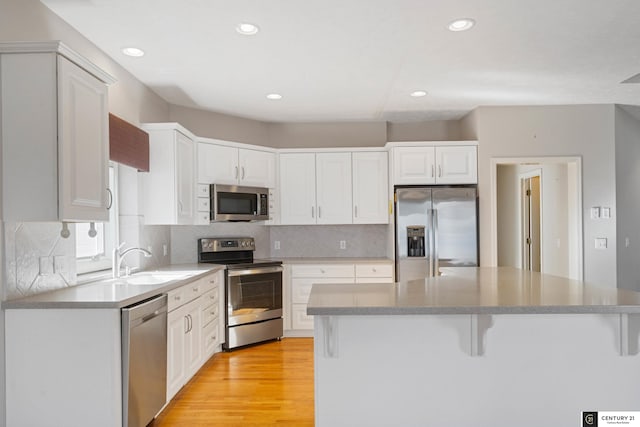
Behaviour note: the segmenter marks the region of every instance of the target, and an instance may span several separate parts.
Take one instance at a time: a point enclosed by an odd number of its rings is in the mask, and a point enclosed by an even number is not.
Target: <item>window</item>
[[[76,229],[76,266],[77,274],[82,274],[111,269],[112,251],[118,239],[117,179],[117,175],[115,165],[111,164],[109,168],[109,188],[111,192],[111,206],[109,210],[109,221],[104,223],[100,222],[94,224],[96,233],[95,238],[89,235],[90,227],[90,223],[77,223],[75,227]]]

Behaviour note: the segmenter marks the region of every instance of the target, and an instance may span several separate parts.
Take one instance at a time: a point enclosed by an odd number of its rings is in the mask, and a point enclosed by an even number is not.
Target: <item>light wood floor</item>
[[[178,394],[150,426],[155,427],[180,426],[223,426],[227,427],[242,426],[314,426],[313,343],[312,338],[284,338],[279,342],[275,341],[226,353],[218,353],[206,363],[196,375]]]

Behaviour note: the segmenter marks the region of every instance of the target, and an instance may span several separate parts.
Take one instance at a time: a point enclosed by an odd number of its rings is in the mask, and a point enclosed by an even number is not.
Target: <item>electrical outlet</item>
[[[280,241],[276,241],[278,240],[274,241],[274,250],[280,250],[281,248],[281,246]]]
[[[600,218],[600,207],[592,207],[590,211],[590,213],[591,219],[596,219]]]
[[[608,207],[602,207],[601,210],[601,218],[606,219],[610,219],[611,217],[611,209]]]
[[[595,241],[595,249],[607,249],[607,238],[596,238]]]
[[[339,242],[340,248],[341,249],[343,250],[346,249],[346,242],[345,240],[342,240]]]

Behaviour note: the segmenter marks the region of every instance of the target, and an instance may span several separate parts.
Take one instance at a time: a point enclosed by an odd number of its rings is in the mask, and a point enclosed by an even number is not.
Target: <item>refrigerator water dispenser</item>
[[[407,253],[409,257],[425,257],[425,226],[407,226]]]

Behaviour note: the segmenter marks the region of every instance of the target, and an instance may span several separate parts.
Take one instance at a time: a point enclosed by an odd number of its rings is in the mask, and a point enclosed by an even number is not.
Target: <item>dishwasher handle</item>
[[[163,294],[143,301],[134,305],[126,307],[122,309],[123,315],[123,319],[128,323],[128,327],[131,328],[138,326],[151,320],[154,318],[167,313],[168,309],[167,300],[168,298],[166,294]]]

